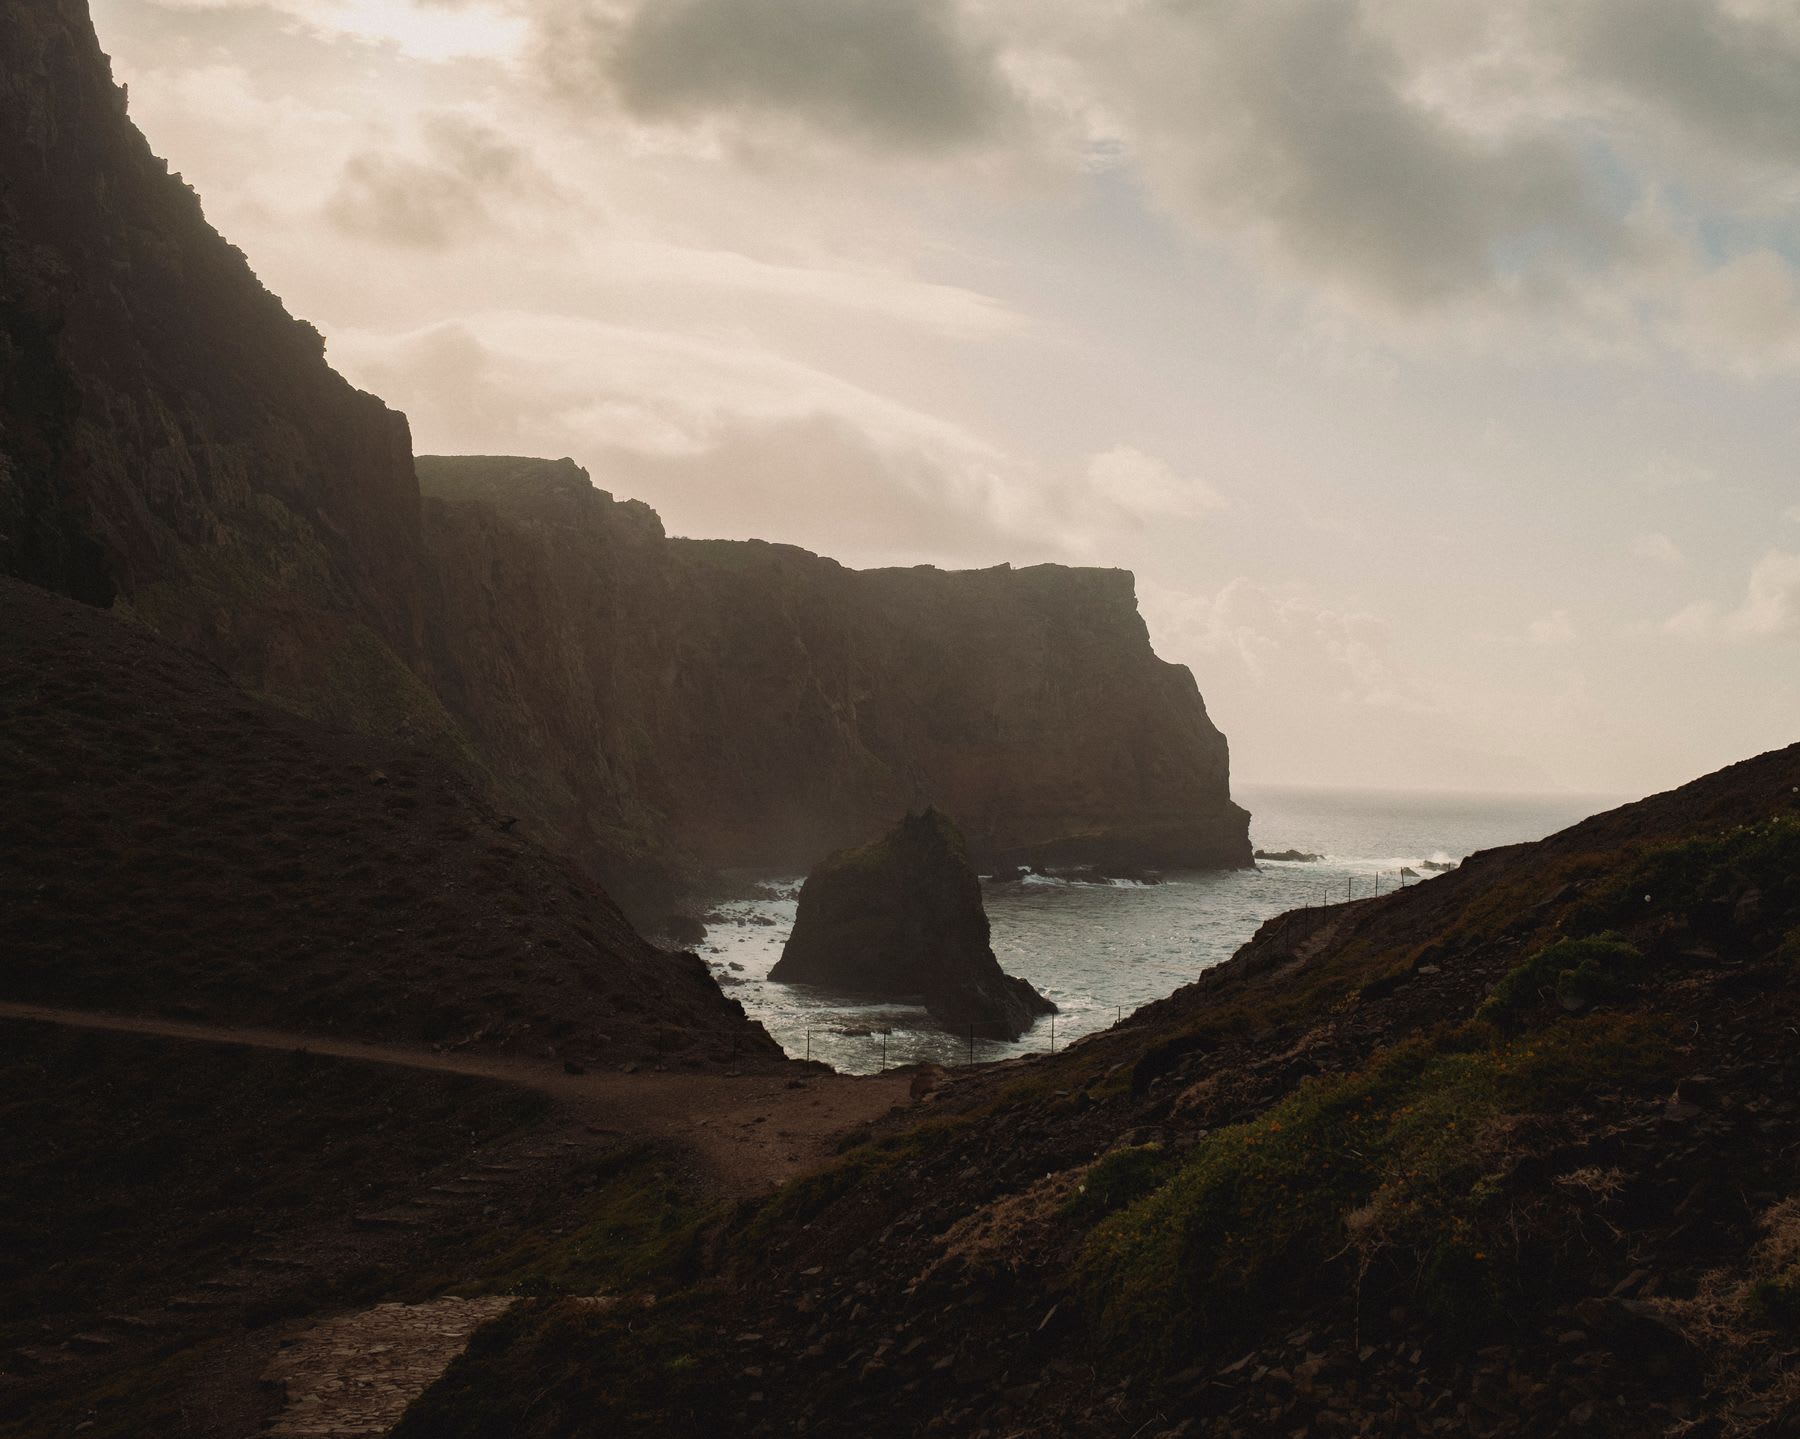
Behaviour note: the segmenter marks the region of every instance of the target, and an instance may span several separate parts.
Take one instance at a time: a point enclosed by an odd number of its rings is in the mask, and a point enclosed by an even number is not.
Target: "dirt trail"
[[[416,1306],[390,1303],[333,1319],[306,1332],[278,1355],[267,1377],[285,1389],[286,1406],[266,1432],[289,1439],[340,1439],[386,1435],[412,1401],[441,1376],[480,1325],[508,1310],[516,1301],[508,1295],[469,1300],[446,1298]]]
[[[142,1296],[125,1315],[83,1319],[91,1334],[37,1347],[65,1383],[76,1369],[116,1368],[154,1343],[210,1335],[224,1340],[191,1382],[183,1407],[204,1434],[233,1439],[264,1431],[321,1439],[352,1439],[386,1433],[400,1411],[443,1371],[477,1325],[513,1302],[509,1296],[408,1305],[391,1302],[334,1316],[315,1309],[312,1322],[261,1327],[249,1319],[258,1310],[280,1309],[344,1274],[418,1265],[425,1236],[469,1224],[520,1223],[589,1156],[617,1150],[622,1138],[670,1143],[687,1156],[686,1175],[717,1200],[756,1197],[827,1160],[844,1134],[910,1101],[911,1075],[845,1076],[796,1065],[768,1065],[740,1074],[679,1071],[569,1074],[559,1061],[518,1056],[475,1055],[245,1027],[225,1027],[165,1018],[0,1002],[0,1018],[191,1043],[250,1047],[467,1076],[535,1090],[553,1101],[547,1122],[469,1153],[449,1174],[422,1177],[414,1193],[398,1193],[370,1209],[289,1233],[277,1226],[221,1270],[196,1275],[181,1293]]]
[[[567,1074],[559,1063],[519,1057],[463,1054],[253,1028],[222,1027],[161,1018],[0,1002],[0,1017],[190,1041],[267,1048],[473,1076],[537,1090],[553,1098],[565,1115],[596,1135],[633,1135],[671,1139],[692,1150],[711,1174],[722,1196],[736,1198],[761,1194],[825,1159],[839,1135],[909,1101],[909,1077],[902,1075],[849,1076],[799,1069],[734,1075],[667,1072]]]

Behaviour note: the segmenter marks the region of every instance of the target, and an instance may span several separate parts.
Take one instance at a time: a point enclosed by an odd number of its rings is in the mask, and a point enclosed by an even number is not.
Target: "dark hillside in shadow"
[[[1800,1402],[1800,746],[1769,754],[1532,844],[1480,854],[1454,873],[1381,898],[1277,918],[1226,966],[1060,1056],[949,1079],[930,1100],[932,1121],[895,1116],[828,1168],[738,1216],[709,1279],[659,1293],[653,1324],[577,1315],[553,1305],[508,1316],[415,1410],[405,1435],[695,1434],[723,1424],[748,1434],[1227,1435],[1730,1435],[1792,1432]]]
[[[0,967],[0,998],[443,1045],[553,1052],[584,1062],[726,1063],[734,1053],[778,1059],[779,1049],[716,986],[697,957],[663,953],[638,936],[598,887],[520,835],[458,775],[430,756],[319,726],[245,697],[213,666],[106,614],[10,580],[0,583],[0,902],[9,932]]]

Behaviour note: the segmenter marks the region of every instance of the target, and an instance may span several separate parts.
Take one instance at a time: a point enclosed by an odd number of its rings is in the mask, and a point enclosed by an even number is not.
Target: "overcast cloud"
[[[1107,562],[1135,569],[1162,651],[1194,666],[1242,773],[1254,779],[1645,790],[1792,738],[1800,609],[1795,381],[1800,365],[1800,10],[1774,0],[1111,0],[1086,6],[966,0],[95,0],[96,21],[141,123],[291,308],[319,324],[344,371],[409,412],[422,449],[572,454],[608,489],[650,500],[674,532],[788,539],[856,563]]]

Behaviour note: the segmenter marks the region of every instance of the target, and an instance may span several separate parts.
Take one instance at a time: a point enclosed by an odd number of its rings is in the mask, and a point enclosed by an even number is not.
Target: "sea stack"
[[[1023,979],[1003,974],[993,952],[979,882],[957,826],[946,816],[929,807],[921,815],[908,814],[896,829],[872,844],[833,852],[810,873],[801,890],[793,932],[769,978],[782,982],[813,984],[873,998],[919,998],[935,1019],[956,1030],[973,1026],[978,1037],[1015,1039],[1057,1007]]]

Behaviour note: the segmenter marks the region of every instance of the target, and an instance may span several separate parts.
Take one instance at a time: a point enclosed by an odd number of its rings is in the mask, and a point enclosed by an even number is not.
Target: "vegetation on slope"
[[[359,1232],[353,1219],[462,1172],[484,1148],[539,1126],[548,1108],[540,1096],[487,1081],[293,1053],[62,1028],[51,1023],[0,1020],[0,1120],[12,1147],[0,1181],[0,1434],[197,1435],[227,1432],[244,1417],[195,1400],[227,1327],[232,1339],[331,1302],[351,1302],[405,1281],[391,1270],[396,1236]],[[468,1272],[453,1256],[466,1242],[446,1221],[434,1256]]]
[[[1750,1434],[1800,1419],[1800,1049],[1799,748],[1764,757],[1533,845],[1481,856],[1450,876],[1386,897],[1275,923],[1223,970],[1061,1057],[971,1074],[937,1093],[930,1126],[883,1131],[727,1228],[699,1279],[644,1285],[660,1297],[627,1325],[549,1306],[517,1315],[414,1410],[408,1435],[681,1433],[726,1423],[747,1433],[1185,1434]]]

